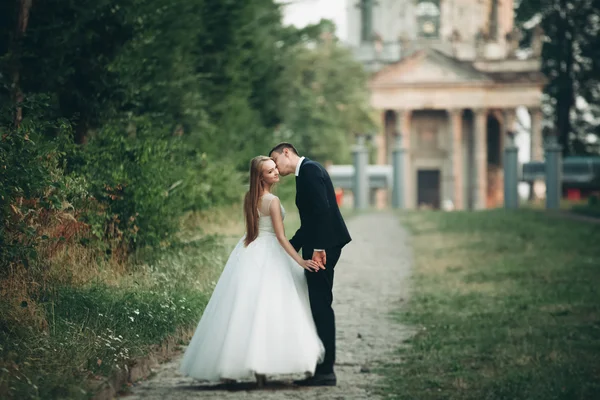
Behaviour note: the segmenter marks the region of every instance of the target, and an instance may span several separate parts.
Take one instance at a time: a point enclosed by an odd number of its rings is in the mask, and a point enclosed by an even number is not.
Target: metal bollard
[[[545,168],[546,190],[546,209],[559,209],[562,190],[562,147],[557,142],[555,136],[550,136],[545,147]]]
[[[511,143],[505,147],[504,164],[504,204],[506,209],[516,209],[519,207],[518,188],[518,148]]]
[[[368,196],[369,192],[367,171],[368,159],[368,150],[365,145],[365,139],[364,135],[357,135],[357,142],[353,149],[354,179],[353,185],[354,207],[356,209],[364,209],[368,208],[369,204]]]
[[[404,187],[404,166],[405,150],[402,145],[402,135],[397,135],[395,139],[395,146],[393,150],[393,176],[392,199],[392,208],[402,209],[405,208],[404,199],[405,194]]]

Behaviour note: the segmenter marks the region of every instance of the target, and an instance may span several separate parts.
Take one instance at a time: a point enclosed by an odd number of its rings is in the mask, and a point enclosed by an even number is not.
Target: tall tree
[[[8,46],[6,50],[8,58],[8,67],[10,79],[10,85],[11,99],[15,107],[14,122],[14,126],[18,128],[21,123],[23,117],[22,110],[22,105],[24,98],[21,82],[22,68],[21,62],[23,54],[22,42],[28,27],[31,7],[32,7],[32,0],[18,0],[10,2],[7,1],[3,8],[5,13],[9,17],[8,21],[1,22],[8,22],[7,26],[10,26],[10,16],[14,16],[15,23],[13,32],[4,37],[8,41]]]
[[[337,163],[349,162],[350,148],[356,133],[368,133],[374,129],[374,123],[371,118],[367,85],[367,75],[361,64],[357,62],[346,48],[340,45],[334,35],[335,27],[331,21],[323,20],[318,24],[296,32],[296,37],[288,39],[291,44],[288,49],[289,55],[293,62],[287,63],[285,74],[287,92],[284,122],[280,130],[280,137],[297,143],[305,153],[321,161],[331,161]]]
[[[580,151],[583,147],[579,144],[590,133],[598,133],[598,127],[584,123],[581,119],[581,110],[576,109],[576,101],[579,96],[589,104],[597,104],[600,99],[600,2],[592,0],[521,0],[517,10],[517,22],[523,26],[532,25],[531,21],[538,20],[545,34],[542,56],[542,69],[548,78],[548,84],[544,90],[549,95],[553,123],[565,155]]]

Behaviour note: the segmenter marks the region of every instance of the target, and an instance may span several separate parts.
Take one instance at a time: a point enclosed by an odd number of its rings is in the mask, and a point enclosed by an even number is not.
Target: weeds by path
[[[30,286],[18,305],[4,294],[20,283],[9,280],[0,281],[0,314],[0,397],[8,399],[88,399],[91,393],[86,383],[95,376],[109,376],[114,369],[123,368],[133,360],[164,340],[193,328],[198,322],[222,268],[229,249],[220,237],[203,235],[187,242],[172,246],[163,252],[156,251],[146,256],[150,261],[142,263],[128,264],[125,268],[100,262],[93,267],[81,266],[75,258],[71,264],[59,265],[52,264],[44,287]],[[77,271],[78,277],[76,281],[68,277]],[[83,268],[87,268],[89,276],[84,280]]]

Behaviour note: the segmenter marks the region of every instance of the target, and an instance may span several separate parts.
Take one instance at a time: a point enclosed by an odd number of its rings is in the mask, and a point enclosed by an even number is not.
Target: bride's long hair
[[[244,203],[244,211],[246,226],[246,236],[244,242],[245,246],[247,246],[258,237],[258,226],[259,216],[258,211],[260,198],[264,190],[264,183],[262,179],[262,171],[264,162],[271,160],[269,157],[263,156],[257,156],[250,161],[250,178],[249,189],[245,196]]]

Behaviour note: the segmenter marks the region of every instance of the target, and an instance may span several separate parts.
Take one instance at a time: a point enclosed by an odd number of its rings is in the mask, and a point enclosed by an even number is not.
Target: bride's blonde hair
[[[257,156],[251,160],[249,174],[250,176],[249,189],[244,198],[244,211],[246,227],[246,236],[244,242],[245,246],[247,246],[258,237],[258,225],[259,217],[258,210],[260,198],[264,190],[264,183],[262,179],[262,171],[264,162],[271,160],[271,158],[264,156]]]

